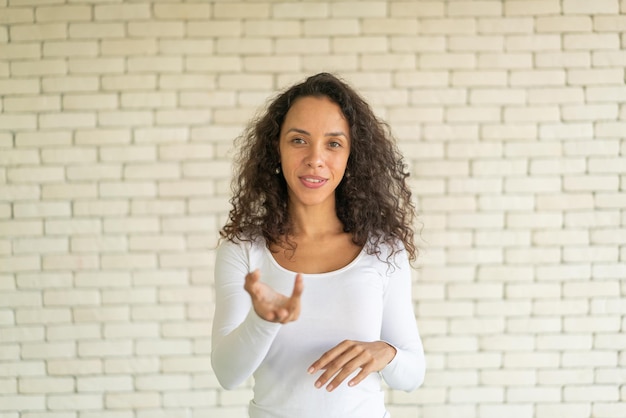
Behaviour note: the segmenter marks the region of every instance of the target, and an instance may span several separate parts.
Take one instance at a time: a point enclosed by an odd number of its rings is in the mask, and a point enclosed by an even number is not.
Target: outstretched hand
[[[301,274],[297,274],[295,280],[293,290],[290,298],[278,292],[260,280],[260,272],[256,270],[246,275],[244,288],[251,296],[253,307],[258,316],[267,321],[281,323],[283,324],[294,321],[299,317],[301,305],[300,301],[303,288],[303,280]]]
[[[316,388],[324,386],[334,375],[334,379],[326,386],[326,390],[330,392],[340,385],[343,381],[355,371],[360,368],[360,372],[352,379],[348,383],[349,386],[355,386],[368,376],[370,373],[380,371],[396,356],[396,349],[383,341],[365,342],[346,340],[333,348],[322,355],[317,361],[312,364],[308,370],[309,374],[313,374],[318,371],[323,369],[325,370],[315,383]]]

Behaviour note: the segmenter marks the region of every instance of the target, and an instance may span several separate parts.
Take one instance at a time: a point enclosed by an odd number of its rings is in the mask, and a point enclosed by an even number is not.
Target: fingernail
[[[329,392],[333,390],[334,388],[335,387],[331,384],[330,383],[327,387],[327,391],[329,391]]]
[[[321,382],[317,381],[315,384],[316,389],[317,388],[320,388],[321,386]]]
[[[312,374],[314,371],[314,369],[315,368],[311,367],[306,371],[310,374]]]

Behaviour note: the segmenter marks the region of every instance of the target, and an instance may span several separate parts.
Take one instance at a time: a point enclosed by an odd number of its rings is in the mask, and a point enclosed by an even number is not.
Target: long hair
[[[243,134],[236,141],[239,150],[235,160],[235,174],[232,184],[231,208],[227,223],[220,232],[221,238],[248,241],[263,237],[268,247],[278,242],[290,244],[289,236],[292,226],[288,211],[288,190],[284,177],[276,172],[280,164],[279,145],[280,132],[287,113],[297,99],[303,97],[326,97],[339,106],[350,127],[351,146],[345,175],[336,190],[336,211],[345,231],[351,234],[353,243],[366,249],[369,254],[381,255],[381,244],[390,246],[389,258],[404,246],[411,261],[417,258],[413,227],[415,208],[411,200],[411,192],[406,181],[409,175],[405,164],[386,123],[376,117],[368,104],[347,84],[332,74],[321,73],[310,77],[279,94],[271,101],[263,114],[252,120]],[[295,244],[291,243],[291,249],[295,251]]]

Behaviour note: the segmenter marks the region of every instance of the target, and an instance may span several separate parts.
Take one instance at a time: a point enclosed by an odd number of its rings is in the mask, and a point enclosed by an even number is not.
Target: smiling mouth
[[[300,177],[300,179],[303,185],[308,188],[317,188],[323,186],[328,180],[328,179],[320,177],[316,177],[302,176],[304,177]]]

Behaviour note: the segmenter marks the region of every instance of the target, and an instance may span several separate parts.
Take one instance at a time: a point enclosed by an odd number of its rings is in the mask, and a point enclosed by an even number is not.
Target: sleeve
[[[392,345],[397,351],[394,358],[381,372],[382,377],[391,388],[407,391],[412,391],[423,383],[425,372],[425,361],[423,348],[416,322],[412,301],[412,295],[411,270],[405,250],[395,254],[395,263],[388,275],[388,282],[384,302],[383,320],[381,334],[382,340]]]
[[[226,389],[233,389],[250,377],[258,367],[268,352],[282,324],[272,323],[264,320],[258,316],[252,307],[249,294],[244,290],[244,283],[246,274],[253,269],[249,264],[247,254],[244,243],[234,243],[226,241],[221,244],[217,251],[215,269],[215,313],[213,323],[211,361],[214,372],[220,384]]]

